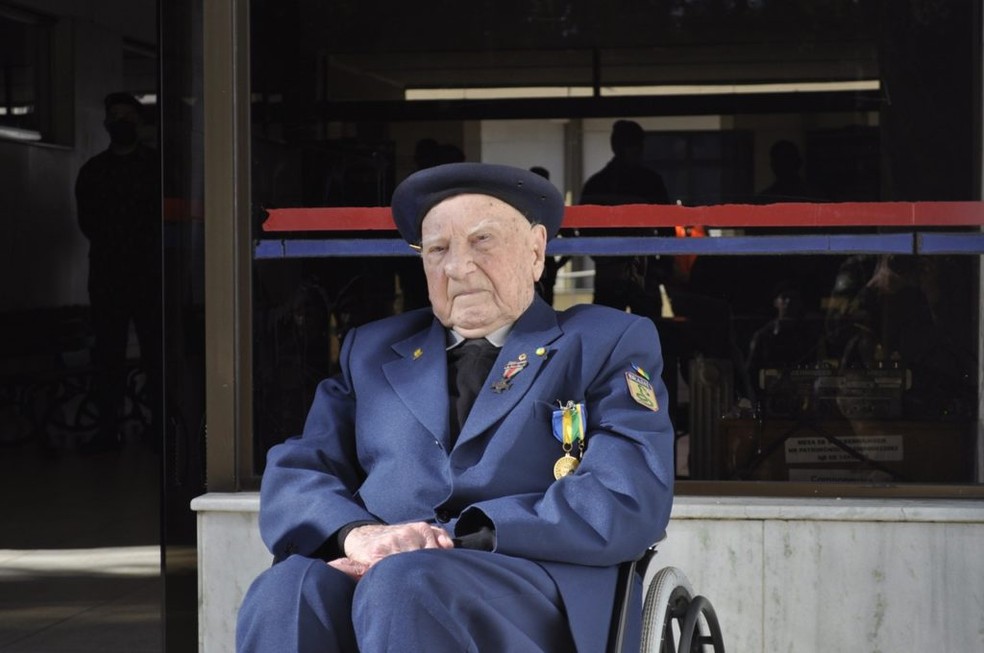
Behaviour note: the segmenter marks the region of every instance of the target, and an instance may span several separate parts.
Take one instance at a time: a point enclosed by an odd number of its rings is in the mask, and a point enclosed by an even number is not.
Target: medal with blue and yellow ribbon
[[[554,469],[555,479],[559,479],[574,472],[578,467],[585,445],[585,434],[586,414],[584,404],[568,401],[566,405],[560,405],[559,409],[553,411],[552,421],[553,435],[561,442],[564,455],[555,462]],[[577,457],[570,454],[577,445]]]

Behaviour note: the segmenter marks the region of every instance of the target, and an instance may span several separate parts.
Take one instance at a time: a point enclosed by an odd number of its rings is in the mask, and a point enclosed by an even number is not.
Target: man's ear
[[[544,270],[545,262],[547,239],[547,232],[544,225],[539,224],[533,226],[530,234],[534,259],[533,264],[533,277],[534,282],[539,280]]]

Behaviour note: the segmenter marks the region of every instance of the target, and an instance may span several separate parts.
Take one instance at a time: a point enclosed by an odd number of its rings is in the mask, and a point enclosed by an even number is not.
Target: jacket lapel
[[[509,335],[461,430],[456,446],[483,433],[512,410],[528,391],[544,365],[549,359],[550,349],[549,345],[561,335],[554,310],[537,296],[531,306],[516,323]],[[500,389],[507,374],[507,366],[523,366],[507,380],[508,387],[497,392],[493,387],[498,383]]]
[[[447,390],[446,336],[444,327],[435,319],[430,328],[419,332],[403,341],[393,344],[392,348],[401,357],[383,365],[384,375],[394,391],[420,423],[447,448],[449,437],[449,402]]]

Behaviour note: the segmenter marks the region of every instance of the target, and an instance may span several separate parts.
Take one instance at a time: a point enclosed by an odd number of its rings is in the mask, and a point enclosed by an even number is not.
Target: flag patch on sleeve
[[[627,383],[629,393],[633,400],[645,407],[655,412],[659,410],[658,404],[653,387],[650,381],[644,377],[634,372],[626,372],[625,376]]]

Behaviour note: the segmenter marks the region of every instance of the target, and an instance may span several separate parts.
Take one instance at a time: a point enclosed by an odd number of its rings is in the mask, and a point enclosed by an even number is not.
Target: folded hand
[[[327,565],[344,573],[357,582],[363,575],[367,571],[367,567],[348,558],[340,558],[327,562]]]
[[[351,562],[364,565],[366,569],[385,557],[397,553],[430,548],[450,549],[454,547],[451,537],[445,529],[423,522],[393,525],[367,525],[356,528],[349,533],[344,542],[344,553]]]

